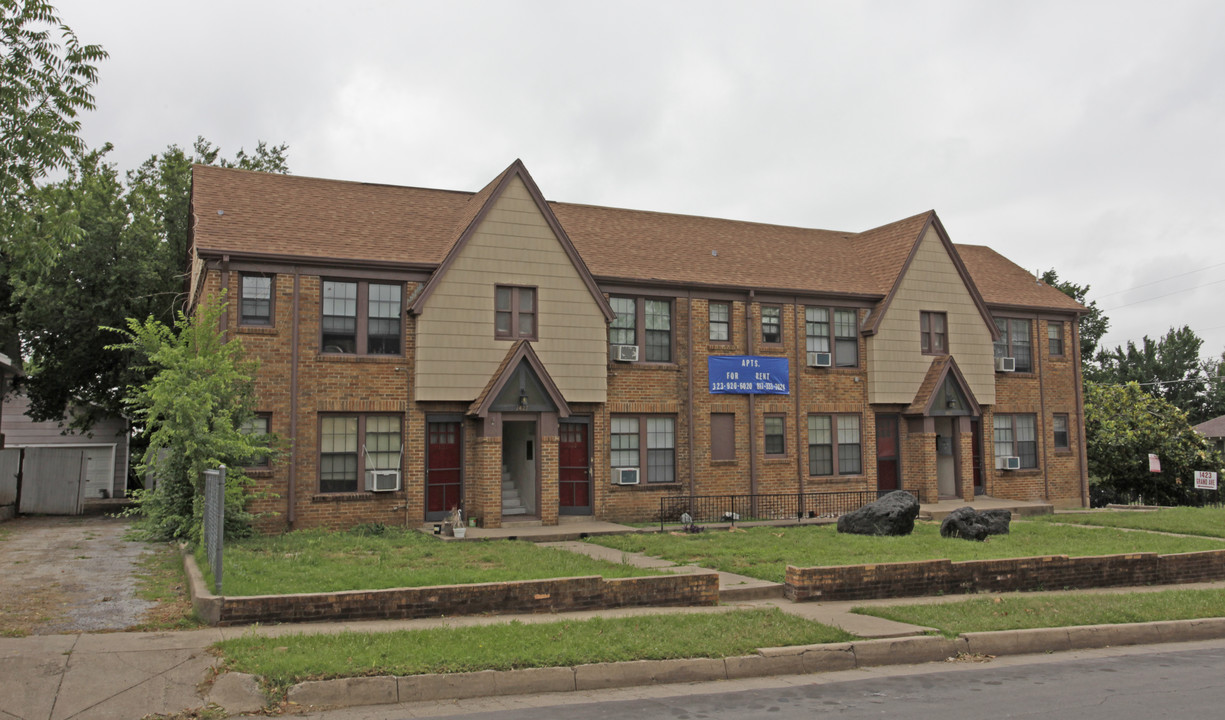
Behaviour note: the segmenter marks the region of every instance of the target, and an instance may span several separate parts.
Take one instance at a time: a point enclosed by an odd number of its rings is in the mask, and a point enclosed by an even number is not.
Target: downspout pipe
[[[1037,361],[1037,367],[1039,383],[1040,412],[1039,431],[1041,435],[1041,439],[1044,491],[1044,497],[1049,503],[1050,499],[1049,465],[1049,448],[1047,440],[1047,424],[1045,387],[1042,357],[1044,344],[1049,348],[1049,343],[1043,342],[1043,335],[1040,331],[1042,321],[1041,316],[1035,316],[1034,325],[1035,341],[1033,354]]]
[[[695,322],[693,293],[689,291],[688,296],[688,339],[687,362],[688,406],[688,417],[689,495],[691,499],[695,496],[695,431],[694,420],[695,416],[694,407],[695,388],[694,383],[694,365],[696,361],[695,355],[694,326]]]
[[[751,513],[756,514],[757,476],[757,465],[755,419],[755,394],[750,393],[748,398],[749,412],[749,419],[750,481],[749,490],[751,498]],[[755,298],[755,291],[750,289],[745,306],[745,327],[746,335],[745,339],[747,354],[753,355],[754,347],[752,327],[752,305]]]
[[[293,530],[296,519],[296,475],[298,455],[298,439],[297,435],[298,413],[299,354],[300,298],[300,268],[294,267],[293,288],[291,347],[290,386],[290,434],[291,438],[287,494],[288,502],[287,517],[289,529]]]
[[[795,369],[793,383],[795,401],[796,465],[798,484],[798,490],[801,496],[798,511],[801,520],[803,515],[803,501],[802,497],[805,490],[805,476],[802,459],[802,451],[804,439],[802,432],[801,397],[803,377],[803,370],[806,365],[806,357],[801,341],[801,327],[806,329],[804,313],[799,298],[795,297],[793,301],[794,309],[793,314],[795,325]]]
[[[1082,506],[1088,508],[1090,504],[1087,459],[1087,439],[1085,431],[1085,414],[1082,365],[1079,332],[1079,316],[1070,323],[1072,328],[1072,342],[1074,355],[1075,391],[1077,418],[1077,428],[1081,485]]]

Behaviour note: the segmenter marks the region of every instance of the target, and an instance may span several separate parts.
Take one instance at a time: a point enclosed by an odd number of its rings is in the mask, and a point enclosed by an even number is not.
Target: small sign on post
[[[1216,471],[1195,471],[1194,476],[1194,485],[1196,489],[1211,490],[1218,490],[1218,479]]]
[[[1159,456],[1156,454],[1148,454],[1149,466],[1149,472],[1160,473],[1161,471],[1161,466]]]

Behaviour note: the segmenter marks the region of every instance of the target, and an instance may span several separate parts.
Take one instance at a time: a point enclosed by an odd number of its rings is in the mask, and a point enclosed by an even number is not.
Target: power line
[[[1108,312],[1141,303],[1163,298],[1218,284],[1225,283],[1224,279],[1186,288],[1161,295],[1131,302],[1105,309],[1101,312]]]
[[[1225,262],[1219,263],[1203,267],[1190,271],[1145,283],[1121,290],[1115,291],[1096,296],[1095,299],[1099,299],[1160,283],[1170,280],[1175,279],[1225,265]]]

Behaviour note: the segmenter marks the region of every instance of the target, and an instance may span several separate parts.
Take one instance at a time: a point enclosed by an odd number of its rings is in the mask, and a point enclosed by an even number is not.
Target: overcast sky
[[[1031,271],[1055,268],[1063,278],[1087,285],[1111,319],[1110,347],[1188,323],[1205,341],[1204,355],[1220,356],[1225,341],[1225,3],[1217,1],[900,2],[480,2],[57,0],[61,17],[84,42],[101,43],[111,55],[101,66],[96,111],[84,116],[84,136],[90,145],[115,144],[112,159],[125,170],[173,142],[186,147],[202,134],[228,155],[261,139],[287,143],[294,174],[473,191],[521,157],[548,199],[860,232],[934,207],[955,242],[988,245]]]

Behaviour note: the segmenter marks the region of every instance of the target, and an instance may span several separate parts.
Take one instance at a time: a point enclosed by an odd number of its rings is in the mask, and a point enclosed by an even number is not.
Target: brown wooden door
[[[876,444],[878,491],[892,491],[900,488],[898,450],[899,440],[898,415],[878,415],[876,417]]]
[[[592,513],[592,492],[589,462],[589,454],[588,423],[560,422],[559,427],[559,514],[588,515]]]
[[[447,421],[443,422],[428,422],[426,489],[426,520],[443,520],[447,514],[462,503],[462,470],[461,431],[459,422]]]

